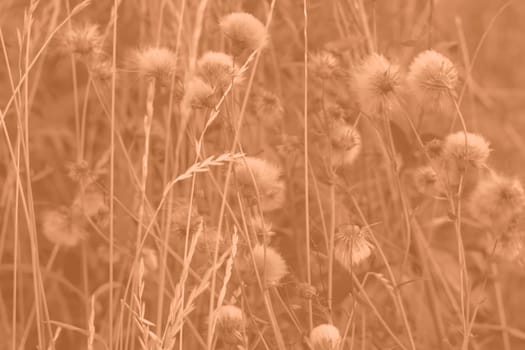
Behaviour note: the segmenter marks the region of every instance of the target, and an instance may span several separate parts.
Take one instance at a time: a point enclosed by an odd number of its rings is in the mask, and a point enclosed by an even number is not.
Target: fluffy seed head
[[[301,282],[296,286],[299,296],[305,299],[310,300],[318,296],[318,292],[316,288],[312,285],[304,282]]]
[[[458,82],[458,73],[453,63],[448,58],[433,50],[428,50],[421,53],[415,57],[409,68],[409,72],[407,77],[407,81],[412,92],[419,102],[423,104],[442,105],[445,99],[447,99],[456,87]]]
[[[370,257],[374,246],[368,241],[367,237],[368,231],[359,227],[360,226],[348,224],[350,225],[342,225],[336,230],[334,255],[337,261],[348,270],[351,271],[353,267],[358,265]]]
[[[88,62],[93,59],[98,57],[103,51],[103,38],[99,31],[98,26],[93,24],[85,24],[83,25],[77,25],[66,31],[61,38],[61,43],[64,51],[68,52],[74,55],[78,58]]]
[[[339,346],[341,342],[341,338],[339,330],[334,326],[330,324],[322,324],[312,329],[310,333],[310,341],[314,350],[336,350]]]
[[[494,252],[494,255],[501,260],[513,263],[518,263],[522,265],[525,261],[525,250],[524,237],[523,233],[515,233],[511,234],[506,234],[499,238],[497,241]],[[492,243],[488,248],[489,253],[492,253],[493,245]]]
[[[94,186],[90,186],[83,191],[79,191],[75,197],[71,207],[71,211],[74,217],[80,217],[85,216],[91,219],[99,218],[108,215],[109,208],[106,202],[105,194],[98,188]]]
[[[430,166],[425,166],[419,168],[415,170],[414,177],[414,181],[416,189],[419,193],[429,195],[434,195],[439,188],[439,181],[437,172]]]
[[[327,51],[322,51],[310,55],[308,64],[310,69],[313,74],[321,79],[328,79],[334,77],[340,68],[340,64],[338,58],[331,53]]]
[[[267,90],[261,90],[255,94],[253,99],[254,103],[253,105],[254,113],[257,118],[264,126],[269,127],[274,127],[279,124],[283,117],[284,109],[278,96],[271,92]]]
[[[228,344],[238,344],[242,342],[243,334],[245,326],[245,321],[243,313],[241,309],[236,306],[232,305],[223,305],[217,309],[216,314],[216,330],[218,334],[219,338]]]
[[[362,148],[362,140],[359,131],[341,119],[337,119],[332,122],[330,136],[332,143],[332,166],[336,168],[353,164],[361,152]]]
[[[281,169],[272,163],[263,159],[254,157],[246,157],[237,161],[234,166],[235,176],[239,190],[243,194],[246,199],[254,204],[259,200],[262,211],[270,211],[278,209],[283,206],[285,199],[285,184],[281,178]]]
[[[401,84],[401,79],[399,67],[390,63],[385,57],[377,53],[373,53],[365,59],[356,69],[353,74],[353,79],[354,87],[359,105],[362,111],[372,116],[390,111],[397,105],[396,95]]]
[[[184,96],[182,100],[182,108],[186,110],[190,110],[206,108],[212,108],[215,106],[215,102],[214,89],[207,83],[201,79],[197,77],[193,77],[188,83],[185,90]]]
[[[88,67],[91,77],[97,82],[101,84],[101,86],[106,87],[110,86],[113,74],[113,70],[112,63],[107,60],[94,60]]]
[[[251,14],[243,12],[236,12],[225,16],[220,20],[220,24],[221,31],[232,41],[234,52],[239,53],[246,49],[253,51],[263,47],[267,44],[268,36],[266,29],[263,23]]]
[[[506,229],[506,226],[512,223],[522,213],[525,206],[525,193],[522,185],[519,180],[495,174],[480,181],[472,193],[468,203],[468,208],[472,216],[484,224],[488,225],[495,226],[499,229]]]
[[[476,168],[481,168],[485,166],[490,153],[489,142],[484,139],[481,135],[470,133],[458,132],[449,135],[445,138],[441,152],[443,159],[452,161],[464,167],[468,165],[474,166]]]
[[[277,251],[271,247],[258,244],[253,249],[253,255],[257,269],[262,279],[270,286],[277,285],[288,272],[288,269],[285,261]]]
[[[43,235],[51,242],[58,245],[69,247],[76,246],[86,235],[80,224],[73,220],[70,210],[64,207],[61,207],[56,209],[47,210],[43,212],[41,217],[42,231]]]
[[[223,89],[232,83],[237,83],[241,81],[240,72],[238,66],[234,64],[233,57],[221,52],[217,52],[209,51],[202,55],[197,64],[197,75],[211,86],[218,89]]]
[[[152,47],[138,50],[132,53],[129,65],[130,70],[137,72],[147,78],[154,78],[164,85],[169,86],[171,78],[176,71],[177,62],[177,58],[174,52],[167,48],[163,47]]]

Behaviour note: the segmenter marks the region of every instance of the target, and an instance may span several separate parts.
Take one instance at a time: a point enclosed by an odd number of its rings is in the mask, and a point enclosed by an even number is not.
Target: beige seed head
[[[220,21],[220,27],[222,31],[232,42],[234,51],[240,52],[246,49],[252,51],[259,49],[267,45],[268,39],[268,35],[265,27],[263,23],[251,14],[243,12],[236,12],[225,16]]]
[[[234,166],[235,175],[235,179],[238,185],[240,192],[249,200],[255,203],[259,200],[262,211],[272,211],[280,208],[284,205],[285,199],[285,184],[281,177],[281,169],[272,163],[263,159],[254,157],[246,157],[237,161]]]
[[[383,115],[393,110],[397,107],[397,100],[396,95],[401,85],[401,77],[399,67],[390,63],[385,57],[374,52],[363,60],[353,73],[353,83],[359,105],[362,111],[372,117],[379,115]]]
[[[258,244],[253,249],[253,255],[257,269],[261,278],[263,278],[266,284],[271,286],[278,285],[283,278],[287,275],[288,269],[285,261],[279,253],[274,248]]]
[[[341,342],[341,336],[339,330],[334,326],[330,324],[322,324],[314,328],[313,328],[310,334],[310,341],[314,350],[337,350]]]
[[[86,235],[86,234],[80,223],[76,222],[72,217],[71,212],[67,207],[62,207],[55,209],[45,210],[41,215],[42,234],[52,243],[67,247],[75,247]]]
[[[420,104],[429,104],[433,106],[442,106],[450,97],[457,85],[458,81],[458,73],[453,63],[445,56],[433,50],[426,50],[415,57],[409,68],[409,72],[407,76],[407,81],[412,92]]]
[[[337,228],[335,236],[335,243],[334,256],[339,263],[348,270],[351,271],[354,267],[359,265],[371,256],[373,249],[373,245],[368,241],[367,237],[368,231],[359,227],[358,225],[353,225],[349,224],[347,225],[343,225]]]

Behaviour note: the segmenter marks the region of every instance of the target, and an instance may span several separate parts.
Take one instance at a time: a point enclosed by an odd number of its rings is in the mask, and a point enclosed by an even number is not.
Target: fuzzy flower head
[[[332,143],[332,165],[334,168],[338,168],[342,166],[348,166],[354,163],[357,158],[360,154],[362,149],[362,141],[361,136],[358,130],[341,119],[337,119],[332,122],[330,135]]]
[[[207,83],[200,78],[194,76],[186,85],[184,96],[181,102],[183,110],[187,111],[206,108],[213,108],[216,103],[215,92],[213,88]]]
[[[171,79],[176,72],[177,62],[177,57],[173,51],[164,47],[151,47],[134,51],[131,56],[129,63],[130,70],[137,72],[141,75],[148,78],[155,79],[165,86],[170,86]]]
[[[340,63],[337,57],[331,53],[327,51],[322,51],[310,55],[309,60],[309,69],[313,74],[321,79],[328,79],[332,78],[336,76],[340,68]]]
[[[337,350],[341,342],[341,336],[339,330],[334,326],[330,324],[322,324],[312,329],[309,339],[312,345],[313,350]]]
[[[353,267],[357,266],[366,260],[371,256],[373,249],[373,245],[367,240],[368,230],[360,228],[358,225],[353,225],[342,225],[336,230],[334,255],[337,261],[348,270],[351,271]]]
[[[245,157],[245,158],[237,160],[234,166],[235,177],[240,193],[252,204],[260,203],[260,206],[263,211],[272,211],[282,207],[285,200],[285,184],[281,177],[281,169],[272,163],[263,159],[254,157]]]
[[[280,282],[288,272],[288,268],[286,263],[282,256],[273,248],[259,244],[253,248],[253,255],[257,269],[260,275],[260,276],[267,285],[272,286],[278,285]]]
[[[373,53],[365,59],[356,69],[353,75],[353,79],[354,87],[359,105],[362,111],[372,116],[379,114],[381,115],[392,110],[397,104],[397,99],[396,95],[401,85],[401,79],[399,67],[390,63],[385,57],[377,53]]]
[[[414,179],[415,188],[419,193],[427,195],[436,195],[439,191],[441,189],[438,174],[435,169],[431,166],[423,166],[415,170],[413,179]]]
[[[270,128],[274,128],[279,125],[282,120],[284,112],[284,109],[280,100],[278,96],[270,91],[262,89],[254,94],[253,102],[253,110],[254,114],[263,126]]]
[[[235,12],[221,18],[219,25],[220,25],[221,30],[232,42],[232,47],[235,53],[239,53],[245,50],[255,51],[267,45],[268,39],[268,33],[263,23],[251,14],[243,12]]]
[[[232,305],[223,305],[216,310],[216,329],[219,339],[220,339],[227,344],[238,344],[242,343],[243,336],[245,325],[245,320],[243,312],[239,307]]]
[[[495,227],[499,230],[503,230],[513,223],[523,211],[525,207],[525,193],[522,184],[516,179],[495,174],[480,181],[472,193],[468,203],[468,208],[471,215],[482,223],[489,226]]]
[[[43,212],[41,217],[42,233],[50,242],[61,246],[70,247],[76,246],[86,235],[86,234],[81,225],[74,220],[69,209],[61,206],[60,208],[48,210]]]
[[[407,81],[412,92],[417,99],[421,104],[442,105],[456,87],[458,82],[458,73],[453,63],[448,58],[433,50],[428,50],[421,53],[415,57],[409,68],[409,72],[407,77]]]
[[[494,256],[503,261],[513,263],[517,263],[521,265],[525,262],[525,249],[524,234],[520,232],[520,233],[505,234],[498,238],[495,242],[491,242],[491,243],[487,248],[489,255],[494,251]]]
[[[69,53],[82,60],[88,62],[102,54],[103,50],[103,38],[99,31],[98,26],[93,24],[86,24],[80,25],[73,26],[62,35],[61,39],[61,43],[64,51]]]
[[[464,168],[469,165],[477,168],[481,168],[485,166],[490,152],[489,142],[484,139],[481,135],[470,133],[459,132],[448,135],[445,139],[442,146],[441,154],[443,159],[454,163],[460,166],[460,168]]]
[[[238,66],[234,64],[233,57],[221,52],[215,52],[209,51],[202,55],[197,64],[197,75],[211,86],[217,89],[224,89],[229,85],[233,83],[239,83],[241,80],[240,71]]]
[[[112,64],[109,60],[96,60],[91,63],[88,67],[89,72],[94,81],[98,82],[102,87],[110,87],[111,83],[114,72]]]

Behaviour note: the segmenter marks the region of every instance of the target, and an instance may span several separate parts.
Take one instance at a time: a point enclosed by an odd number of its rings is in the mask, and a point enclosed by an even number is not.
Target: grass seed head
[[[165,86],[169,86],[171,81],[172,76],[176,73],[177,61],[177,57],[173,51],[164,47],[151,47],[137,50],[132,53],[128,64],[130,70],[136,72],[145,77],[155,79]]]
[[[309,68],[313,75],[318,77],[323,80],[333,78],[335,77],[340,69],[340,63],[338,58],[330,52],[326,51],[321,51],[316,53],[310,54],[309,60],[308,62]]]
[[[232,42],[234,52],[239,53],[245,50],[254,51],[267,45],[268,39],[268,33],[263,23],[251,14],[243,12],[235,12],[221,18],[219,25],[220,25],[221,30]]]
[[[103,38],[99,31],[98,26],[93,24],[85,24],[81,25],[74,25],[61,36],[61,43],[63,51],[71,54],[87,63],[94,59],[98,58],[103,52]]]
[[[334,326],[330,324],[322,324],[312,329],[310,333],[310,341],[314,350],[337,350],[341,342],[341,336],[339,330]]]
[[[336,119],[331,124],[331,129],[330,136],[332,144],[332,166],[335,168],[352,165],[356,160],[360,154],[362,149],[362,141],[361,136],[358,130],[341,119]]]
[[[216,310],[216,329],[218,337],[227,344],[238,344],[242,343],[244,329],[245,327],[245,319],[242,311],[239,307],[232,305],[223,305]]]
[[[407,81],[412,92],[420,104],[428,104],[442,106],[453,92],[457,85],[458,81],[458,73],[453,63],[445,56],[433,50],[426,50],[416,56],[410,65],[407,77]]]
[[[216,103],[215,92],[212,86],[211,86],[200,78],[198,77],[193,77],[188,83],[185,90],[184,96],[181,103],[184,110],[193,110],[207,108],[213,108]]]
[[[516,179],[495,174],[480,181],[471,194],[468,203],[468,209],[472,216],[484,224],[491,226],[496,226],[499,230],[506,229],[506,226],[512,223],[522,213],[525,206],[525,193],[522,185],[520,181]]]
[[[61,207],[56,209],[47,210],[43,212],[41,217],[42,231],[43,235],[52,243],[62,246],[69,247],[74,247],[87,235],[79,223],[74,220],[69,209],[65,207]]]
[[[397,104],[397,99],[396,95],[401,85],[401,76],[399,67],[390,63],[385,57],[374,52],[363,60],[353,73],[353,83],[359,105],[362,111],[373,117],[377,115],[382,115],[396,108]]]
[[[464,168],[469,165],[478,168],[486,167],[487,160],[490,153],[490,143],[482,136],[477,134],[460,132],[456,132],[446,137],[442,146],[441,154],[443,159],[457,164],[460,168]]]
[[[254,157],[245,157],[245,158],[237,160],[234,166],[235,176],[241,194],[254,204],[259,200],[262,211],[272,211],[282,207],[285,200],[285,184],[281,177],[282,172],[280,168],[272,163],[263,159]],[[259,197],[256,196],[258,191]]]
[[[368,231],[359,227],[358,225],[353,225],[343,225],[337,228],[335,236],[335,244],[334,255],[337,261],[345,268],[350,271],[370,257],[373,250],[373,245],[368,240],[366,236]]]
[[[220,90],[224,89],[232,83],[239,83],[242,79],[239,68],[234,62],[233,57],[221,52],[208,51],[201,56],[197,63],[197,75],[206,82],[213,87]]]
[[[278,285],[283,278],[287,275],[288,271],[287,265],[284,259],[274,248],[258,244],[253,249],[253,255],[258,272],[267,285],[273,286]]]

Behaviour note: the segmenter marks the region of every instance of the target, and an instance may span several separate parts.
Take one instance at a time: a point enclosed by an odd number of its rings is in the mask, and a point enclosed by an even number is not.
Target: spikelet
[[[263,23],[251,14],[243,12],[236,12],[225,16],[221,19],[219,24],[222,32],[232,41],[232,47],[236,55],[244,50],[254,51],[267,45],[268,39],[267,31]]]
[[[335,235],[335,242],[334,257],[343,267],[350,271],[370,257],[372,253],[373,246],[367,239],[368,230],[360,228],[358,225],[345,224],[337,228]]]
[[[169,86],[173,75],[176,74],[177,62],[177,57],[173,51],[164,47],[151,47],[137,50],[132,53],[128,63],[129,69],[147,78],[151,78],[155,79],[164,86]]]
[[[285,184],[281,178],[281,169],[275,165],[263,159],[252,157],[246,157],[236,161],[234,167],[236,182],[241,193],[248,200],[252,202],[249,204],[255,204],[259,199],[262,211],[270,211],[278,209],[283,206],[285,199]],[[259,197],[257,197],[257,193],[255,185],[258,191]]]
[[[442,146],[441,155],[444,160],[451,161],[457,165],[462,169],[469,165],[479,169],[485,166],[490,152],[489,143],[480,135],[470,133],[458,132],[448,135],[445,139]]]
[[[242,79],[241,73],[238,66],[234,64],[233,57],[224,53],[209,51],[202,55],[197,62],[197,70],[196,74],[204,81],[214,88],[217,89],[224,89],[232,83],[239,83]]]
[[[60,208],[43,211],[41,218],[42,233],[49,241],[60,246],[71,247],[76,246],[86,235],[86,234],[81,225],[74,220],[69,209],[65,207],[58,207]]]
[[[322,324],[312,329],[310,333],[310,337],[309,337],[313,350],[337,350],[341,342],[341,336],[339,330],[334,326],[330,324]]]
[[[245,319],[242,310],[236,306],[232,305],[223,305],[216,310],[216,331],[219,339],[220,339],[227,344],[233,345],[242,343],[245,324]]]
[[[397,100],[396,95],[401,85],[401,77],[399,67],[390,63],[385,57],[377,53],[373,53],[364,59],[361,64],[357,67],[353,73],[353,82],[354,88],[361,111],[372,117],[377,117],[377,115],[383,115],[393,110],[397,107]]]
[[[66,31],[60,38],[63,51],[71,54],[87,63],[94,59],[98,58],[103,52],[103,38],[99,31],[98,26],[93,24],[85,24],[79,25],[72,26],[72,28]]]
[[[273,286],[278,285],[288,272],[288,269],[285,261],[279,253],[272,247],[257,244],[253,249],[253,255],[257,269],[261,277],[268,286]]]
[[[505,230],[507,225],[511,224],[522,213],[525,206],[525,192],[519,180],[496,174],[495,174],[480,181],[470,196],[468,204],[468,208],[471,215],[485,225],[493,226],[500,230]]]
[[[448,58],[433,50],[428,50],[421,53],[415,57],[409,68],[409,72],[407,76],[407,81],[412,92],[420,104],[425,105],[438,106],[442,107],[449,98],[449,94],[453,94],[458,82],[458,73],[453,63]]]
[[[341,119],[336,119],[331,124],[331,128],[330,137],[332,141],[332,167],[337,168],[344,166],[348,166],[354,163],[357,158],[360,154],[362,149],[362,143],[361,136],[358,130]]]
[[[151,248],[145,247],[144,247],[141,252],[141,258],[143,262],[145,270],[143,271],[147,274],[150,274],[158,270],[159,264],[157,251]]]
[[[327,51],[321,51],[310,55],[308,63],[309,68],[313,75],[321,79],[328,79],[333,78],[337,75],[340,68],[340,63],[337,57],[331,53]]]

